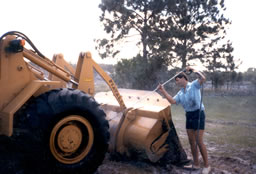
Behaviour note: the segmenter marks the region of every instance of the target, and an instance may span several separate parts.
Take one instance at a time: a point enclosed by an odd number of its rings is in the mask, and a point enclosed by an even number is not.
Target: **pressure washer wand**
[[[155,88],[155,89],[148,94],[143,96],[136,102],[135,102],[131,108],[137,109],[141,107],[134,107],[135,105],[142,101],[146,98],[150,96],[156,91],[158,90],[158,87]],[[174,77],[177,77],[180,73],[185,72],[186,72],[186,71],[185,67],[184,69],[172,77],[162,84],[163,86],[170,82],[172,80],[176,78]],[[107,120],[110,121],[116,118],[117,116],[118,118],[118,115],[114,117],[112,117],[114,118]]]
[[[162,84],[161,85],[163,86],[170,82],[172,80],[176,78],[180,73],[185,72],[186,72],[186,69],[184,69],[178,73],[174,76],[172,77],[168,80]],[[155,92],[158,88],[158,87],[153,91]]]
[[[147,95],[144,95],[141,99],[136,102],[135,102],[133,106],[144,100],[146,98],[150,96],[155,92],[158,90],[158,86],[152,91],[150,91],[152,92]],[[180,73],[185,72],[186,72],[186,68],[183,69],[183,70],[179,72],[175,75],[166,81],[162,84],[161,85],[163,86],[170,82],[172,80],[176,78]],[[191,73],[190,71],[189,73]]]

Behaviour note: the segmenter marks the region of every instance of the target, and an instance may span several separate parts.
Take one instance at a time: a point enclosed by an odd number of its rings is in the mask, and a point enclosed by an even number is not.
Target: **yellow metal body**
[[[111,92],[104,92],[96,94],[95,98],[102,106],[107,115],[110,124],[111,138],[110,151],[114,151],[123,154],[130,155],[131,151],[135,150],[147,157],[153,162],[157,161],[168,151],[166,141],[168,135],[169,123],[171,119],[170,105],[168,101],[155,92],[141,91],[137,90],[117,89],[116,85],[109,75],[93,60],[89,52],[80,54],[77,65],[76,70],[65,61],[62,55],[55,55],[52,61],[46,58],[42,58],[33,52],[25,48],[22,52],[16,53],[8,53],[5,49],[10,40],[15,39],[13,36],[7,36],[0,44],[0,124],[0,134],[11,136],[13,127],[13,116],[27,101],[30,97],[39,95],[54,88],[65,87],[71,83],[73,88],[79,89],[93,96],[95,92],[94,89],[94,70],[103,78],[110,88]],[[75,133],[74,140],[78,145],[82,133],[77,130],[75,126],[66,128]],[[68,164],[70,163],[61,156],[55,152],[54,145],[51,145],[51,151],[59,161]],[[57,140],[58,146],[71,151],[76,149],[76,146],[69,147],[62,141]],[[66,120],[62,120],[54,129],[51,136],[51,142],[55,142],[54,135]],[[92,129],[86,120],[82,120],[77,116],[70,116],[78,120],[90,129]],[[29,61],[49,72],[48,80],[42,70],[31,65]],[[88,154],[86,148],[82,156],[72,160],[78,161]],[[67,138],[65,129],[61,130],[61,137]],[[164,124],[167,130],[162,129]],[[142,100],[143,96],[149,96]],[[93,139],[93,135],[88,136]]]
[[[94,70],[101,76],[103,80],[107,83],[111,90],[115,98],[119,105],[121,110],[125,110],[127,108],[126,107],[121,95],[120,94],[115,83],[109,75],[92,59],[90,51],[85,53],[82,53],[80,54],[76,70],[75,78],[78,79],[79,84],[77,88],[93,96],[95,92],[94,87]]]
[[[14,54],[6,52],[5,48],[11,40],[15,39],[15,37],[6,37],[0,44],[0,80],[0,134],[11,136],[13,127],[13,116],[16,111],[21,108],[26,101],[32,96],[36,96],[43,92],[49,90],[49,85],[54,84],[58,84],[58,81],[45,81],[39,79],[43,79],[43,74],[33,68],[25,62],[23,56],[27,58],[35,63],[39,63],[43,67],[51,69],[51,71],[56,73],[51,66],[49,62],[45,63],[45,61],[38,61],[37,55],[31,51],[24,49],[24,51],[19,53]],[[62,77],[69,78],[69,77],[64,75],[64,73],[60,73]]]
[[[144,157],[149,159],[153,162],[158,161],[168,150],[167,146],[166,141],[168,134],[168,130],[163,130],[163,125],[164,123],[169,130],[169,121],[171,118],[170,105],[167,100],[162,98],[158,93],[150,91],[135,90],[127,89],[119,89],[127,108],[130,108],[128,112],[124,115],[119,113],[120,111],[119,106],[111,92],[103,92],[95,94],[95,99],[100,103],[101,103],[104,110],[107,114],[108,120],[109,120],[111,137],[110,144],[110,149],[129,156],[131,152],[136,151]],[[145,98],[140,98],[144,96],[149,96]]]
[[[75,71],[74,67],[67,62],[65,60],[63,55],[61,54],[55,54],[53,57],[52,61],[56,64],[55,65],[59,67],[60,68],[64,68],[62,69],[68,72],[73,75],[74,73],[75,75]],[[61,87],[67,87],[67,82],[64,80],[63,80],[57,76],[52,74],[53,73],[49,73],[48,78],[49,80],[56,81],[60,81],[61,85]],[[59,83],[56,87],[60,87]],[[76,88],[76,86],[73,86],[73,88]],[[53,85],[52,87],[54,87]]]

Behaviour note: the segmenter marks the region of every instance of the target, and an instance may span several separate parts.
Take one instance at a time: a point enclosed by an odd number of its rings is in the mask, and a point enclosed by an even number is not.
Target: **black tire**
[[[20,146],[25,155],[21,165],[23,168],[25,173],[68,173],[94,173],[98,167],[102,162],[108,149],[109,133],[109,126],[104,112],[93,98],[79,90],[69,89],[64,88],[50,91],[34,99],[24,108],[15,114],[14,131],[14,137]]]

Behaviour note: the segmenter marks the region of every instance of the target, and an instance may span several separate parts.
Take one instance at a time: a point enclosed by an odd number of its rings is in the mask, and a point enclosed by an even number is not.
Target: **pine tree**
[[[146,66],[143,72],[153,74],[152,81],[156,80],[157,76],[153,72],[170,66],[183,68],[194,63],[200,62],[210,70],[218,67],[225,68],[225,66],[235,66],[230,42],[225,41],[226,27],[230,24],[230,20],[224,17],[223,13],[225,9],[224,0],[135,0],[103,0],[99,6],[103,12],[100,19],[109,38],[97,39],[98,44],[97,48],[102,58],[109,57],[116,57],[120,51],[118,46],[132,37],[136,35],[136,43],[141,50],[136,57],[143,58],[144,64],[150,64],[152,69],[151,72]]]

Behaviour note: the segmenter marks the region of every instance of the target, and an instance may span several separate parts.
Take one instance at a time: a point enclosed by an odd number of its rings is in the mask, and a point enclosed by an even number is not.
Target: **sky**
[[[227,32],[228,36],[233,44],[234,50],[234,57],[238,59],[238,58],[242,60],[242,64],[239,69],[241,71],[246,71],[249,67],[253,67],[256,68],[256,53],[255,55],[256,45],[255,43],[256,39],[256,12],[255,14],[256,8],[256,1],[254,0],[245,0],[241,1],[237,0],[226,0],[226,5],[227,9],[226,11],[226,15],[230,20],[231,18],[232,23],[228,31]]]
[[[75,1],[66,0],[1,0],[0,3],[1,8],[0,13],[1,18],[0,35],[13,30],[22,32],[30,38],[34,44],[44,55],[50,59],[52,58],[53,54],[62,53],[67,61],[74,63],[76,63],[80,52],[90,51],[94,60],[99,63],[107,63],[116,62],[111,59],[106,59],[102,60],[95,49],[96,44],[93,40],[105,37],[102,25],[99,20],[99,18],[101,11],[98,6],[102,0],[73,0]],[[256,68],[256,63],[254,51],[255,47],[256,31],[255,13],[256,1],[254,0],[245,0],[241,1],[237,0],[226,0],[226,5],[227,9],[225,13],[228,18],[233,22],[227,32],[229,38],[233,44],[234,48],[234,58],[242,60],[243,63],[240,66],[239,71],[245,71],[250,67]],[[121,54],[124,56],[132,56],[136,55],[138,49],[135,44],[131,43],[122,48]]]

